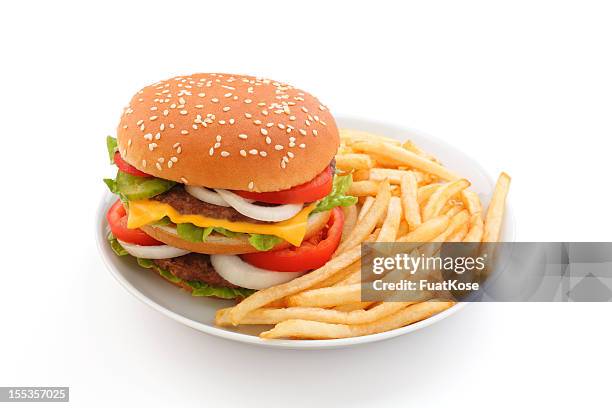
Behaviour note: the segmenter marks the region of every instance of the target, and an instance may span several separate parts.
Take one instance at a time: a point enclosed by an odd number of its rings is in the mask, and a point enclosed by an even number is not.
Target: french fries
[[[363,131],[340,129],[341,144],[336,157],[336,168],[353,175],[353,182],[347,194],[358,197],[358,204],[344,208],[344,223],[340,243],[333,256],[324,266],[289,282],[256,292],[233,307],[222,309],[217,312],[215,322],[219,326],[252,325],[274,325],[271,329],[260,333],[260,337],[266,339],[287,338],[294,339],[333,339],[369,335],[399,328],[426,319],[451,307],[455,303],[444,299],[430,300],[431,294],[407,302],[393,296],[381,302],[362,301],[361,244],[367,242],[392,242],[404,243],[405,249],[415,256],[419,254],[432,255],[438,253],[445,242],[472,242],[476,243],[497,242],[500,238],[510,177],[503,172],[499,177],[489,205],[485,213],[478,193],[470,189],[470,182],[443,166],[439,160],[410,141],[403,142]]]
[[[410,230],[416,229],[421,223],[421,218],[418,200],[418,195],[417,180],[413,171],[409,171],[402,175],[400,186],[401,190],[401,199],[404,217]]]

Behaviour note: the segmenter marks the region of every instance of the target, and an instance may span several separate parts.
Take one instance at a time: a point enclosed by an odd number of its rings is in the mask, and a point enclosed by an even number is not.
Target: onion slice
[[[184,187],[187,193],[188,193],[199,200],[212,204],[225,207],[230,207],[230,205],[216,192],[208,189],[204,187],[194,186],[185,185]]]
[[[190,253],[190,251],[174,247],[167,245],[145,246],[138,245],[118,240],[122,247],[131,255],[138,258],[155,259],[164,259],[178,257]]]
[[[211,262],[217,273],[230,283],[244,288],[261,290],[290,281],[304,274],[306,272],[281,272],[262,269],[251,265],[243,261],[239,256],[233,255],[210,255]]]
[[[287,220],[291,218],[301,211],[303,204],[290,204],[274,206],[261,206],[251,203],[242,197],[227,190],[219,189],[214,190],[231,206],[240,213],[246,216],[260,221],[277,222]]]

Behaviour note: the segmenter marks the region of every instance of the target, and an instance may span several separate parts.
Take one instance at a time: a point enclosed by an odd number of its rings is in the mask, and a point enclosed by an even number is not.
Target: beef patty
[[[199,281],[211,286],[220,287],[239,288],[239,286],[233,285],[218,274],[215,270],[211,263],[209,255],[197,253],[190,253],[183,256],[167,259],[158,259],[152,261],[159,267],[170,272],[178,278],[189,281]]]
[[[241,214],[232,207],[225,207],[212,204],[200,200],[187,193],[183,185],[179,184],[167,191],[152,198],[154,200],[162,202],[170,205],[181,214],[195,214],[218,219],[223,219],[235,222],[241,221],[245,222],[262,224],[269,223],[262,221],[253,219]]]

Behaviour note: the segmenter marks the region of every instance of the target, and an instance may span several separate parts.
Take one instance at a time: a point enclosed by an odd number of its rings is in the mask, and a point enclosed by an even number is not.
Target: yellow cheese
[[[207,217],[201,215],[185,214],[181,214],[168,204],[152,200],[129,201],[128,228],[134,229],[153,222],[158,221],[166,216],[174,223],[191,223],[200,227],[221,227],[234,232],[264,234],[277,236],[296,246],[300,245],[306,233],[308,216],[314,209],[315,203],[304,208],[292,218],[288,220],[276,223],[262,224],[258,224],[246,222],[235,222]]]

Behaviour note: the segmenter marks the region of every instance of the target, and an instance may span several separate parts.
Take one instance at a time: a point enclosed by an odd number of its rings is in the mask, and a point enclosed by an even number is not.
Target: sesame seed
[[[292,152],[288,152],[287,154],[290,158],[294,158],[294,154]]]
[[[278,144],[274,146],[275,150],[280,151],[281,149],[282,151],[284,147],[281,145]]]
[[[308,109],[306,107],[302,107],[301,110],[306,113],[308,112]]]
[[[242,139],[246,140],[248,137],[246,134],[240,134],[237,136],[241,139]]]
[[[214,152],[214,148],[211,147],[209,150],[209,155],[212,156],[213,156]]]
[[[168,168],[171,168],[173,166],[173,162],[172,161],[168,161],[167,164]]]
[[[159,171],[163,170],[162,169],[160,163],[156,163],[156,166]]]
[[[182,115],[185,115],[189,112],[186,110],[181,110],[179,113]]]
[[[267,152],[263,151],[260,151],[260,156],[265,157],[267,156]]]
[[[232,118],[229,119],[229,124],[233,125],[235,122],[236,121]]]
[[[215,138],[217,142],[220,142],[222,140],[222,136],[220,135],[216,135],[216,138]]]
[[[252,115],[249,113],[245,113],[245,117],[250,119],[251,117],[252,119]]]
[[[253,101],[250,99],[246,99],[245,98],[244,103],[249,104]]]
[[[144,120],[140,119],[142,120],[140,120],[136,123],[138,127],[139,126],[142,125],[144,122]]]
[[[268,127],[272,127],[275,125],[273,124],[275,123],[269,122],[265,125]]]
[[[286,164],[284,160],[282,160],[280,164],[281,168],[284,168],[282,169],[286,168]]]
[[[222,151],[221,154],[222,157],[226,157],[230,156],[230,153],[226,151]]]
[[[304,136],[308,135],[307,134],[306,130],[302,129],[299,129],[299,133],[303,135]]]
[[[261,131],[260,132],[264,135],[268,135],[268,131],[264,128],[263,128],[259,130]]]
[[[155,106],[153,106],[149,109],[152,111],[156,111],[158,108]]]
[[[254,185],[253,181],[250,181],[248,185],[249,190],[253,190],[254,186]]]
[[[210,100],[214,103],[218,103],[219,101],[219,99],[217,98],[213,98]]]
[[[228,93],[224,94],[224,97],[231,97],[232,95],[232,93]]]
[[[146,160],[143,159],[141,163],[142,163],[142,167],[146,167],[147,164]]]
[[[184,98],[182,97],[179,98],[179,103],[183,105],[185,105],[186,102]]]
[[[200,97],[204,97],[207,95],[204,93],[198,93],[198,96]]]
[[[291,116],[288,118],[292,121],[296,120],[296,117],[292,115],[293,116]]]
[[[195,104],[195,108],[196,108],[200,109],[203,108],[204,105],[200,104],[196,105]]]
[[[240,150],[240,155],[244,157],[248,156],[247,155],[247,152],[243,149]]]
[[[220,147],[221,145],[221,143],[220,142],[216,142],[214,145],[214,147],[215,149]]]
[[[257,155],[258,154],[258,150],[256,149],[253,149],[249,150],[249,153],[253,155]]]
[[[188,182],[186,178],[182,177],[179,179],[185,184],[189,183]]]
[[[231,108],[229,106],[225,106],[224,108],[223,106],[223,111],[226,112],[230,110]]]
[[[161,139],[161,135],[159,132],[155,134],[155,138],[156,140],[160,140]]]
[[[148,133],[144,135],[144,139],[147,140],[152,141],[153,139],[153,135],[150,133]]]
[[[268,136],[265,138],[266,144],[271,144],[272,142],[271,138]]]
[[[302,143],[298,146],[303,149],[307,146],[303,143]]]
[[[162,123],[159,128],[161,132],[162,131],[165,129],[165,124]]]
[[[312,132],[314,136],[317,136],[318,135],[318,131],[315,129],[313,129]]]
[[[252,122],[256,125],[260,125],[262,122],[259,120],[255,120]]]
[[[218,123],[222,125],[224,125],[226,123],[225,120],[219,120]]]

